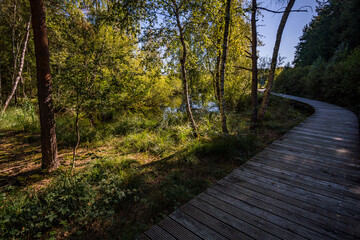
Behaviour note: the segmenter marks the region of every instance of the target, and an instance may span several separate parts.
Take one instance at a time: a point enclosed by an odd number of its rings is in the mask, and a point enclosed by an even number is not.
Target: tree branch
[[[240,66],[235,66],[235,68],[240,69],[247,70],[248,71],[252,71],[252,69]]]
[[[301,9],[301,8],[296,10],[282,11],[276,11],[261,7],[257,7],[257,9],[263,10],[274,13],[278,13],[293,12],[308,12],[308,10],[304,9],[306,10]],[[308,7],[312,8],[310,6],[306,6],[304,7]]]

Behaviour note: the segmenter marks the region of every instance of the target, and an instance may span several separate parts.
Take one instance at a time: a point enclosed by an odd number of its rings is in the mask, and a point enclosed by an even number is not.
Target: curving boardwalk
[[[359,135],[357,117],[351,112],[340,107],[322,102],[297,97],[282,95],[285,97],[308,104],[314,107],[315,113],[303,122],[266,148],[246,163],[189,202],[184,205],[139,237],[139,239],[250,239],[308,239],[312,240],[321,239],[360,239],[360,180]]]

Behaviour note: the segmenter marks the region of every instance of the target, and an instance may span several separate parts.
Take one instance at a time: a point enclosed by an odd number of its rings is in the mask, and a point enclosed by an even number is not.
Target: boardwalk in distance
[[[321,239],[360,239],[360,181],[359,134],[357,117],[351,112],[340,107],[322,102],[296,97],[283,95],[291,99],[311,105],[315,109],[315,113],[303,122],[276,141],[246,163],[186,204],[181,207],[142,235],[137,239],[167,239],[262,239],[308,239],[312,240]]]

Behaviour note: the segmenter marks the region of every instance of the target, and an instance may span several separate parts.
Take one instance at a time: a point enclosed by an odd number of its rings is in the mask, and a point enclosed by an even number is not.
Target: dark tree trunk
[[[251,17],[252,37],[252,88],[251,92],[252,100],[252,106],[251,125],[251,129],[253,130],[257,128],[257,124],[258,118],[257,120],[258,109],[257,90],[258,78],[257,57],[257,38],[256,21],[256,17],[257,5],[256,0],[252,0],[252,13]]]
[[[262,121],[264,117],[269,101],[269,99],[273,83],[276,67],[279,49],[281,41],[283,31],[289,15],[292,8],[294,4],[295,0],[290,0],[283,14],[277,33],[276,40],[274,48],[273,53],[270,70],[267,83],[266,88],[264,95],[259,113],[259,120]]]
[[[2,82],[1,67],[1,58],[0,61],[0,109],[2,106],[2,102],[3,104],[2,99]]]
[[[2,110],[1,114],[4,114],[10,102],[14,96],[14,94],[16,98],[16,91],[19,83],[22,78],[22,73],[24,65],[25,57],[30,31],[31,18],[30,18],[28,23],[27,26],[24,44],[23,49],[21,55],[20,64],[16,79],[15,80],[11,91],[6,101]]]
[[[221,117],[222,129],[223,133],[228,133],[226,118],[226,105],[224,95],[224,88],[225,76],[226,64],[228,48],[228,40],[229,32],[230,20],[231,0],[227,0],[226,4],[225,15],[225,23],[224,34],[222,50],[222,58],[220,72],[220,93],[219,97],[220,101],[220,113]]]
[[[175,14],[178,27],[179,30],[180,40],[182,47],[182,55],[180,59],[183,84],[183,88],[185,99],[186,107],[186,111],[189,119],[195,136],[198,137],[199,135],[197,128],[197,126],[193,117],[192,111],[191,109],[189,96],[188,85],[188,81],[186,68],[187,50],[186,44],[183,31],[183,28],[180,21],[180,18],[177,6],[175,4],[175,9],[174,14]]]
[[[40,116],[41,132],[42,162],[42,168],[49,170],[54,169],[58,167],[57,148],[54,113],[52,98],[52,91],[51,76],[49,58],[49,53],[46,23],[44,4],[43,0],[30,0],[34,38],[36,62],[37,76],[38,99]]]

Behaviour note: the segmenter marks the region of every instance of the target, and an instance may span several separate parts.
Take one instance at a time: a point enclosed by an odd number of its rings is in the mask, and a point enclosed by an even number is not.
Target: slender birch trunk
[[[225,76],[226,64],[228,48],[228,42],[229,30],[231,14],[230,12],[231,10],[231,0],[227,0],[226,4],[225,15],[225,23],[224,34],[222,50],[222,58],[220,72],[220,96],[219,94],[220,100],[220,113],[221,117],[222,129],[223,133],[228,133],[226,118],[226,105],[224,95],[224,88]]]
[[[192,111],[191,109],[189,96],[188,83],[187,73],[186,68],[187,50],[182,24],[181,26],[180,18],[177,6],[175,5],[174,13],[176,17],[177,25],[179,30],[180,40],[182,47],[182,55],[180,59],[183,84],[183,89],[185,98],[186,106],[186,111],[189,119],[195,136],[198,137],[199,135],[196,123],[193,117]]]
[[[295,2],[295,0],[290,0],[284,12],[278,29],[274,48],[273,53],[270,70],[267,83],[266,88],[264,95],[259,113],[259,120],[262,121],[264,117],[269,101],[269,99],[273,83],[276,67],[279,49],[283,32],[285,26],[289,15],[292,8]]]
[[[26,34],[23,49],[21,55],[19,70],[17,74],[17,76],[14,82],[11,92],[6,101],[2,110],[1,115],[4,114],[11,100],[15,94],[19,83],[22,78],[22,74],[24,65],[25,58],[27,47],[28,42],[30,33],[30,30],[31,18],[30,18],[27,25]]]
[[[251,55],[252,61],[252,88],[251,92],[252,100],[252,107],[251,124],[250,128],[253,130],[257,128],[257,124],[258,118],[257,120],[258,110],[257,89],[258,79],[257,54],[257,39],[256,18],[257,4],[256,0],[252,0],[252,13],[251,17],[252,37],[252,57]]]
[[[34,35],[35,53],[36,58],[37,80],[38,97],[40,117],[41,131],[42,164],[42,169],[51,170],[58,167],[57,148],[54,113],[52,97],[52,90],[51,75],[49,57],[49,51],[47,34],[44,1],[42,0],[30,0],[33,31]]]

